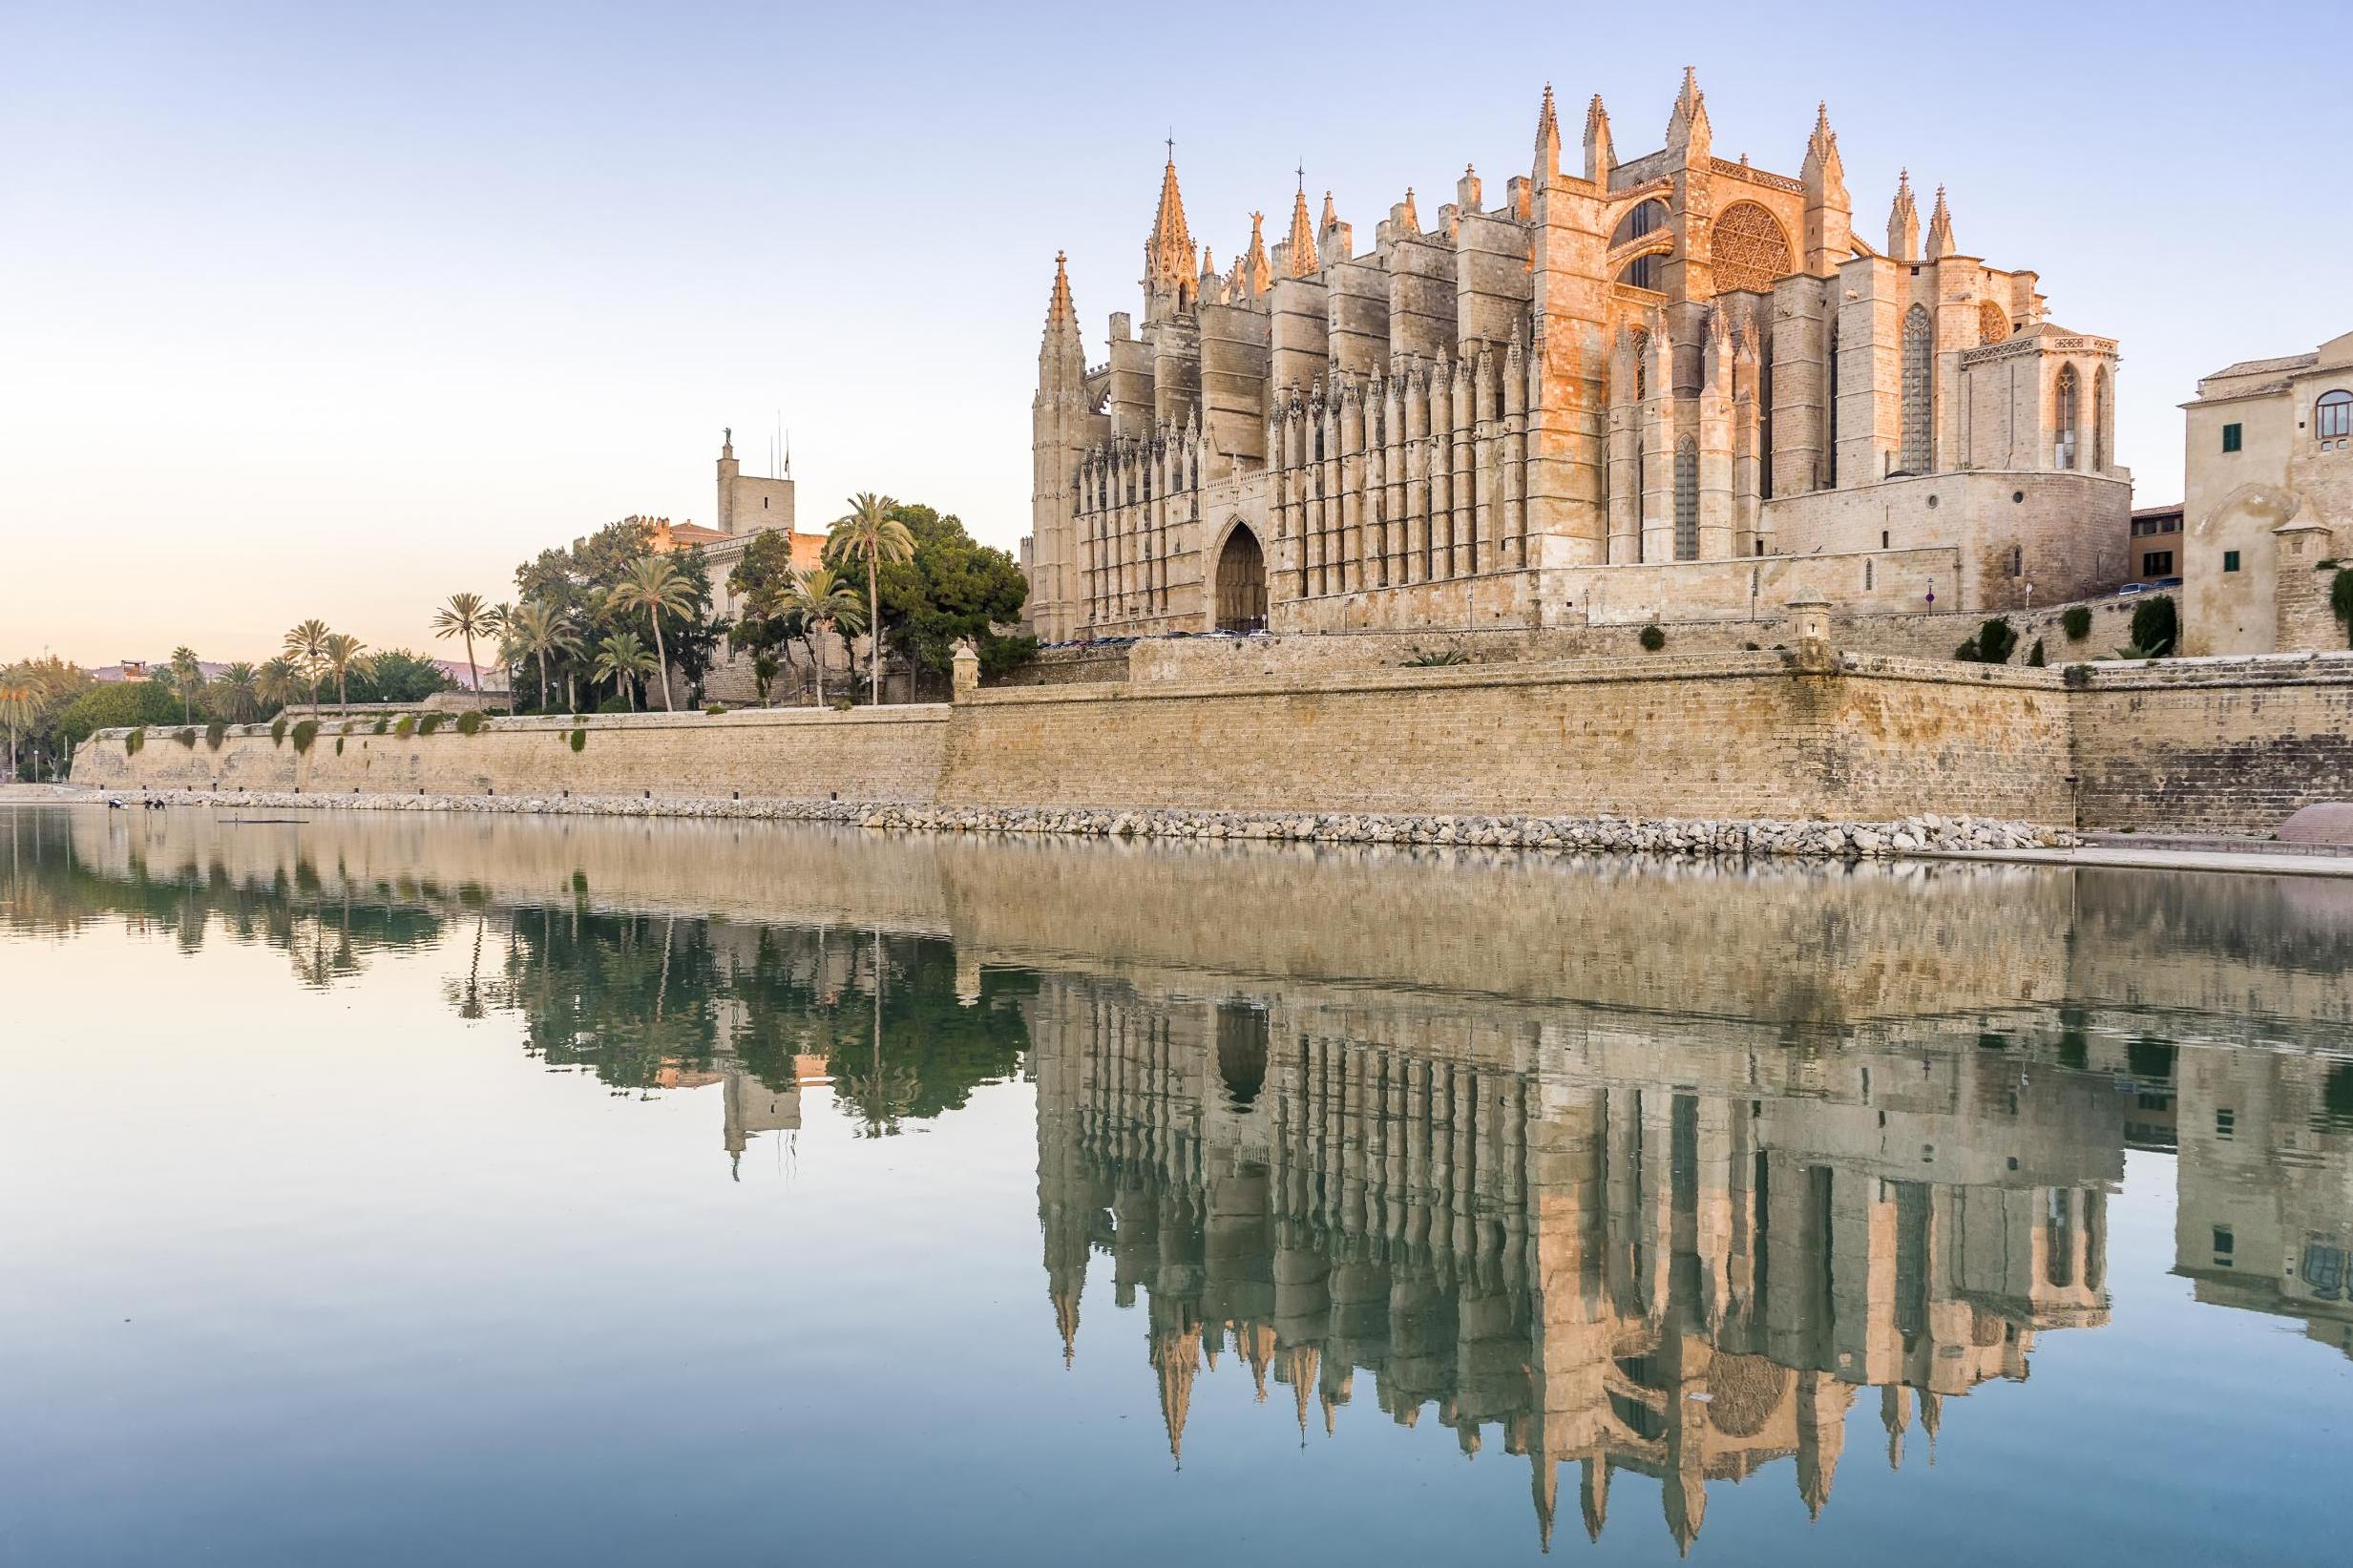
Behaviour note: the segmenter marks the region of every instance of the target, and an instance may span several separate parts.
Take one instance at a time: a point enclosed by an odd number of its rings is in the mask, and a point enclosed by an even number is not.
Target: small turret
[[[1606,188],[1610,172],[1616,164],[1607,115],[1601,94],[1595,94],[1589,103],[1584,136],[1586,179]]]
[[[1906,262],[1919,261],[1920,230],[1916,205],[1906,169],[1900,172],[1899,187],[1892,205],[1888,222],[1887,254],[1891,259]]]
[[[1318,244],[1323,253],[1336,261],[1345,261],[1353,256],[1353,228],[1339,219],[1332,191],[1327,190],[1324,197],[1321,220],[1318,227]]]
[[[1852,201],[1843,180],[1843,167],[1835,132],[1830,128],[1825,102],[1817,104],[1817,118],[1807,147],[1800,177],[1805,195],[1806,269],[1817,276],[1828,275],[1849,257],[1852,233]]]
[[[1251,232],[1249,249],[1237,263],[1237,282],[1252,296],[1264,293],[1271,285],[1272,273],[1263,237],[1263,212],[1253,211],[1251,215]]]
[[[1703,94],[1696,84],[1695,68],[1687,66],[1668,127],[1666,142],[1668,151],[1680,155],[1674,161],[1685,166],[1704,165],[1710,156],[1712,132],[1705,107]]]
[[[1926,256],[1930,261],[1941,260],[1956,253],[1952,222],[1943,186],[1940,185],[1937,191],[1927,234]]]
[[[1559,176],[1561,165],[1561,139],[1552,85],[1547,81],[1544,90],[1535,139],[1532,178],[1540,188]]]
[[[1304,192],[1303,173],[1294,199],[1294,206],[1287,246],[1287,274],[1292,278],[1311,277],[1319,270],[1317,249]]]

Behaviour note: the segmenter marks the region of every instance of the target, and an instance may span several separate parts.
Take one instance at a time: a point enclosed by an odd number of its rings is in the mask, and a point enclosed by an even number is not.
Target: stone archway
[[[1214,624],[1217,631],[1243,634],[1263,631],[1267,625],[1268,595],[1265,556],[1257,536],[1247,524],[1235,524],[1218,554],[1214,578]]]

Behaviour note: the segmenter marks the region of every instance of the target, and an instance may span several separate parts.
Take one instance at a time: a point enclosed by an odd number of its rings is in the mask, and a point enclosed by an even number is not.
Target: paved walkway
[[[2353,857],[2321,853],[2281,852],[2274,847],[2260,850],[2142,848],[2090,845],[2073,848],[1937,852],[1932,858],[2055,865],[2059,866],[2224,872],[2353,879]]]

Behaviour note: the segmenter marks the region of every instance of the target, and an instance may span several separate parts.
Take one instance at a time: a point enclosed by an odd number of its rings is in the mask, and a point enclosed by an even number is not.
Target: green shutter
[[[2222,436],[2221,449],[2224,453],[2234,453],[2241,450],[2241,439],[2242,426],[2237,422],[2222,426]]]

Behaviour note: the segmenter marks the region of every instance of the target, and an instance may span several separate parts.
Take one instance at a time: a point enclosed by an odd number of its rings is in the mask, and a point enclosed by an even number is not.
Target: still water
[[[978,842],[764,826],[319,814],[302,822],[16,806],[0,868],[0,1561],[30,1564],[1438,1561],[2036,1562],[2273,1561],[2341,1556],[2353,1338],[2353,887],[2339,883],[1989,867],[1692,868],[1435,852]]]

